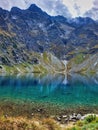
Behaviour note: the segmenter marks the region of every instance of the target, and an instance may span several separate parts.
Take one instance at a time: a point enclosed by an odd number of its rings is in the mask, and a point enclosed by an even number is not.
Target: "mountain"
[[[27,63],[33,65],[35,61],[40,63],[39,56],[40,55],[46,52],[50,55],[50,53],[56,57],[59,61],[64,60],[73,61],[71,60],[77,57],[77,55],[82,55],[86,57],[89,55],[96,55],[98,51],[98,22],[95,21],[90,18],[81,18],[81,17],[73,19],[68,19],[62,16],[57,16],[53,17],[48,15],[47,13],[43,11],[38,7],[34,4],[32,4],[28,9],[24,10],[22,10],[16,7],[13,7],[10,12],[2,9],[1,7],[0,10],[0,64],[9,66],[13,66],[17,64]],[[37,57],[34,55],[37,54]]]
[[[69,73],[79,73],[89,75],[97,74],[98,76],[98,52],[94,54],[84,55],[83,53],[79,54],[73,58],[69,61],[68,66]]]

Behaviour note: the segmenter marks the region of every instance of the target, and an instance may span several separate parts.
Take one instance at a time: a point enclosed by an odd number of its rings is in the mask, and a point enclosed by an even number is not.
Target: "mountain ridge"
[[[74,19],[70,19],[70,20],[62,16],[49,16],[49,15],[34,4],[32,4],[28,9],[24,10],[18,9],[20,8],[14,7],[10,10],[12,11],[7,11],[0,8],[0,45],[1,43],[0,52],[0,63],[3,64],[12,65],[26,62],[32,64],[33,57],[34,58],[32,53],[36,53],[40,54],[45,52],[50,53],[57,57],[58,59],[63,60],[67,60],[69,61],[75,58],[78,54],[80,55],[81,53],[86,56],[90,54],[91,55],[97,55],[98,49],[98,22],[95,21],[90,18],[81,18],[81,17]]]

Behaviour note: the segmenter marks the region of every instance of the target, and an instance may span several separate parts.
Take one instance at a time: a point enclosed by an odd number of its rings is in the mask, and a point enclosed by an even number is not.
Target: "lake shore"
[[[20,111],[23,111],[23,113],[20,113],[18,109],[18,112],[13,106],[13,108],[6,106],[7,107],[3,110],[4,106],[2,106],[2,110],[0,105],[0,130],[12,130],[10,129],[16,130],[20,130],[18,129],[25,130],[74,130],[82,130],[82,128],[92,128],[90,130],[93,128],[96,128],[93,130],[97,130],[98,126],[98,115],[96,114],[78,114],[75,113],[71,114],[66,113],[66,115],[63,114],[59,115],[49,115],[44,113],[42,109],[37,109],[36,107],[36,111],[30,114],[29,112],[28,114],[29,108],[27,112],[26,109],[20,107]],[[15,109],[15,111],[12,111],[12,109]],[[5,109],[8,110],[5,112]],[[13,116],[12,114],[13,112]]]
[[[15,102],[17,103],[10,101],[6,101],[2,100],[4,101],[0,101],[0,129],[10,130],[11,129],[16,130],[20,129],[25,130],[73,130],[74,127],[77,127],[77,124],[81,125],[81,119],[84,126],[84,121],[86,116],[88,116],[88,113],[95,113],[97,116],[98,112],[98,108],[97,107],[95,108],[78,107],[76,108],[65,108],[65,109],[58,106],[47,104],[49,105],[34,103],[35,102],[30,103],[22,102]],[[77,130],[79,129],[74,129]],[[79,125],[78,127],[80,127]]]
[[[78,105],[74,107],[70,105],[69,107],[61,106],[61,104],[59,105],[54,104],[50,103],[33,102],[19,101],[21,102],[17,101],[18,102],[8,100],[6,101],[2,100],[4,101],[0,101],[0,113],[4,113],[3,114],[15,117],[18,116],[26,116],[30,118],[31,116],[32,118],[32,113],[34,113],[33,116],[37,114],[38,115],[42,115],[43,117],[54,116],[70,115],[74,113],[84,115],[90,113],[94,113],[98,114],[98,106],[80,106]]]

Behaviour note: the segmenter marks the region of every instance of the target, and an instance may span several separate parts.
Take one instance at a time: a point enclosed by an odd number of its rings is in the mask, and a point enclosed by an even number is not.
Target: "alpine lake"
[[[98,113],[98,76],[85,76],[77,74],[69,75],[65,75],[59,74],[55,75],[51,74],[44,75],[38,74],[29,74],[23,75],[17,74],[19,75],[4,75],[0,76],[0,114],[2,114],[12,116],[17,116],[21,115],[26,116],[32,116],[32,113],[36,113],[41,112],[43,117],[44,116],[51,115],[56,115],[62,113],[79,113],[83,114],[88,113]]]

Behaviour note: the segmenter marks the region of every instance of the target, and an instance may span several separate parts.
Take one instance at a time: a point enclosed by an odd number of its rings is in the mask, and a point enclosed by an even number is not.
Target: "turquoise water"
[[[98,76],[92,77],[87,77],[75,74],[71,76],[59,75],[44,75],[46,76],[38,75],[34,76],[34,75],[29,74],[25,76],[18,75],[16,76],[0,76],[0,101],[11,101],[18,102],[16,101],[25,102],[34,102],[46,104],[51,104],[58,105],[65,108],[69,107],[73,108],[74,107],[79,107],[81,106],[90,108],[91,107],[98,107]]]

